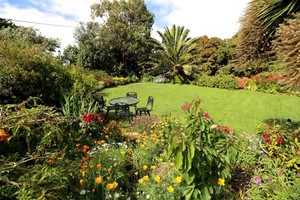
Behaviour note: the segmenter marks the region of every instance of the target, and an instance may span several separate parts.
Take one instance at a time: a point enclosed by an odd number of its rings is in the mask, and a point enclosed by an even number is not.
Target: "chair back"
[[[154,101],[154,97],[153,96],[149,96],[147,102],[147,104],[146,107],[149,108],[147,109],[151,111],[153,108]]]
[[[126,97],[132,97],[137,98],[137,93],[135,92],[127,92],[126,95]]]
[[[103,96],[93,96],[94,100],[98,103],[101,109],[105,108],[106,104],[106,102]]]

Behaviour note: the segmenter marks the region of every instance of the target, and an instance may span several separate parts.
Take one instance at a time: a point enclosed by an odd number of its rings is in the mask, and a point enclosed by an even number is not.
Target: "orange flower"
[[[102,180],[102,176],[100,176],[95,179],[95,183],[100,184],[101,184],[103,179]]]
[[[0,132],[0,141],[5,141],[9,139],[10,137],[11,136],[7,135],[5,130],[3,129],[1,129]]]
[[[97,164],[97,169],[101,170],[99,169],[101,169],[101,164]]]
[[[80,179],[79,183],[80,181],[80,185],[82,185],[84,181],[83,179]]]
[[[116,189],[118,184],[116,183],[118,182],[112,182],[114,183],[110,183],[106,185],[106,188],[109,190]]]
[[[87,165],[83,165],[80,167],[84,170],[87,169]]]

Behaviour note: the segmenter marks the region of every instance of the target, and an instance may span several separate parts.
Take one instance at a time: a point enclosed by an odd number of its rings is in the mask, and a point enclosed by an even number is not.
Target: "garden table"
[[[119,98],[114,98],[109,101],[109,103],[115,107],[117,118],[120,118],[122,116],[126,116],[128,119],[130,124],[131,122],[131,115],[129,107],[130,106],[136,105],[139,101],[139,99],[134,97],[117,97]]]
[[[110,104],[112,105],[116,105],[116,104],[125,106],[129,106],[136,105],[139,101],[139,99],[138,98],[130,97],[117,97],[119,98],[114,98],[109,101]]]

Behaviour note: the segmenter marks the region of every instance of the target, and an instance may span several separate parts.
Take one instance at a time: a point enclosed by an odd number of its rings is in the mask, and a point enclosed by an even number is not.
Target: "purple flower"
[[[262,178],[261,180],[260,176],[255,176],[251,178],[251,182],[255,183],[253,184],[261,185],[262,183]]]

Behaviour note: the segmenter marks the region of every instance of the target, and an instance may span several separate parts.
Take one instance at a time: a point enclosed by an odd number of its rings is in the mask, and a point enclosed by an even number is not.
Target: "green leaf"
[[[186,181],[188,185],[192,184],[195,178],[195,172],[191,170],[189,171],[183,175],[185,180]]]
[[[184,192],[183,190],[183,194],[186,200],[190,200],[194,190],[194,186],[192,185],[193,186],[189,186],[185,187]]]
[[[178,151],[175,156],[175,165],[177,169],[180,169],[181,168],[183,164],[183,160],[182,151]]]

